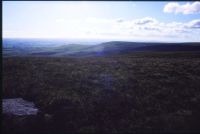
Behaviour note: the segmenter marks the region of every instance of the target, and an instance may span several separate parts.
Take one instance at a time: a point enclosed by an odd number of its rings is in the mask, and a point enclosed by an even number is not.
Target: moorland
[[[90,132],[190,132],[199,132],[200,116],[200,48],[198,43],[191,45],[187,44],[180,47],[180,44],[157,44],[156,46],[148,45],[144,45],[139,47],[131,46],[131,42],[124,47],[122,42],[112,42],[111,45],[103,43],[106,47],[98,46],[92,47],[75,45],[76,47],[69,46],[65,49],[64,45],[56,48],[33,49],[27,48],[27,53],[22,53],[25,49],[13,48],[4,48],[3,67],[3,98],[14,98],[19,97],[34,102],[41,112],[35,117],[14,117],[9,115],[3,114],[3,132],[8,133],[22,132],[27,133],[45,133]]]

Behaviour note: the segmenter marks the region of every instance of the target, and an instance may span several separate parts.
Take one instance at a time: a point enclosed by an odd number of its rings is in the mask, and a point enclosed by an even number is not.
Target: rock
[[[10,114],[18,116],[27,115],[35,115],[38,113],[38,109],[35,106],[33,102],[29,102],[24,100],[21,98],[14,98],[12,99],[3,99],[3,113],[6,114]]]

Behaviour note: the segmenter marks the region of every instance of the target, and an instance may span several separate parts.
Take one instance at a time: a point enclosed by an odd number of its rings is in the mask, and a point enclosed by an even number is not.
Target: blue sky
[[[199,34],[200,36],[200,2],[123,2],[112,1],[110,2],[96,1],[90,2],[82,1],[73,2],[57,1],[39,1],[35,2],[31,1],[3,1],[3,37],[6,38],[80,38],[111,39],[126,40],[159,41],[173,42],[177,41],[179,42],[200,41]]]

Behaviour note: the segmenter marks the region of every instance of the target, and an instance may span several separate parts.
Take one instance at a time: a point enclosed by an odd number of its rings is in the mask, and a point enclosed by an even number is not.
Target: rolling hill
[[[4,57],[17,56],[48,56],[52,57],[67,56],[102,56],[116,54],[122,54],[134,52],[147,52],[151,51],[151,52],[176,51],[200,51],[200,43],[154,43],[138,42],[134,42],[114,41],[110,41],[112,42],[107,42],[101,43],[97,45],[91,45],[71,44],[65,45],[47,46],[19,47],[19,44],[18,46],[6,47],[3,48],[3,55]]]

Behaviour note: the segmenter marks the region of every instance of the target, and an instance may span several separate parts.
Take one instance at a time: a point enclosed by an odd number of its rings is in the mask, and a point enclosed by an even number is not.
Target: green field
[[[134,53],[100,57],[82,57],[77,58],[63,57],[13,57],[3,58],[3,98],[21,97],[34,102],[41,111],[42,117],[40,121],[35,121],[40,125],[32,127],[28,130],[23,130],[24,128],[16,128],[8,124],[15,124],[13,120],[7,120],[6,124],[3,121],[4,131],[9,132],[16,130],[30,132],[33,127],[35,132],[127,132],[193,132],[200,131],[199,125],[200,123],[200,52],[140,52]]]

